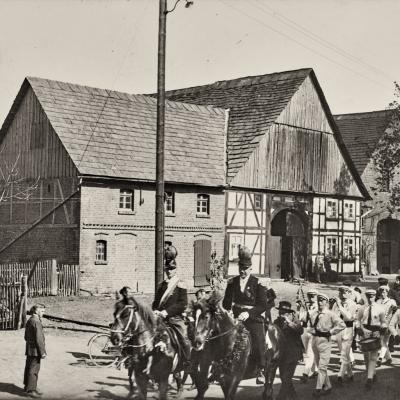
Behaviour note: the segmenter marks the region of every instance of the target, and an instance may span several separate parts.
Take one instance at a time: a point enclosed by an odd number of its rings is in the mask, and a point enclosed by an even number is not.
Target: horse
[[[196,400],[203,400],[209,385],[208,375],[211,367],[211,372],[213,379],[219,382],[226,400],[234,400],[238,386],[241,380],[255,378],[257,373],[256,366],[252,360],[250,335],[241,322],[235,321],[212,295],[208,300],[201,301],[196,312],[195,331],[192,351],[198,352],[198,363],[195,381],[197,392]],[[279,333],[272,323],[268,330],[269,346],[266,342],[266,356],[267,366],[265,372],[266,380],[262,396],[263,400],[272,400],[272,391],[279,355]]]
[[[178,352],[171,328],[166,325],[159,317],[154,314],[150,307],[135,300],[135,304],[126,306],[115,316],[115,320],[111,327],[111,340],[114,345],[120,345],[122,348],[123,355],[129,355],[128,371],[130,386],[130,395],[133,395],[133,381],[132,376],[134,373],[138,393],[137,397],[142,400],[147,399],[147,388],[150,376],[158,383],[159,400],[167,400],[168,379],[170,374],[173,373],[177,384],[178,392],[178,398],[183,391],[183,387],[180,376],[180,371],[184,368],[178,360]]]

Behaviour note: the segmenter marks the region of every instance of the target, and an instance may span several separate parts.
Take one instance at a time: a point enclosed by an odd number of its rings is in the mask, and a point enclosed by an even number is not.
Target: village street
[[[47,332],[48,357],[43,362],[39,380],[39,388],[44,394],[43,399],[126,399],[129,393],[129,386],[125,369],[119,371],[114,368],[91,367],[88,363],[88,351],[87,342],[93,333],[80,333],[74,332],[67,334],[50,328]],[[0,373],[0,399],[19,399],[26,398],[22,389],[22,378],[25,359],[24,350],[23,330],[2,332],[0,336],[0,362],[2,366]],[[380,368],[378,374],[378,384],[368,393],[363,386],[365,377],[361,354],[356,352],[355,380],[353,384],[346,383],[343,388],[334,387],[334,391],[326,398],[333,399],[351,399],[362,398],[366,400],[379,398],[387,400],[399,399],[400,391],[396,378],[399,374],[400,362],[400,352],[396,351],[394,355],[394,364],[391,368],[384,366]],[[255,380],[246,380],[241,383],[237,396],[238,400],[261,398],[262,388],[255,385]],[[295,386],[300,399],[311,399],[315,380],[306,385],[299,383],[302,368],[300,364],[295,375]],[[222,390],[216,385],[212,385],[207,393],[207,399],[223,399]],[[336,352],[331,359],[331,368],[330,375],[334,375],[338,368],[338,356]],[[197,392],[188,390],[190,385],[186,384],[183,397],[192,400]],[[275,382],[274,393],[278,393],[280,382],[278,377]],[[172,388],[169,393],[171,398],[175,397],[176,391]],[[150,392],[149,398],[156,398],[155,392]],[[333,384],[336,382],[333,376]]]

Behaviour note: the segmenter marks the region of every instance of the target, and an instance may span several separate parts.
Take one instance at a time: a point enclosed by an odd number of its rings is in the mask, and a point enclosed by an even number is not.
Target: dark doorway
[[[305,274],[305,267],[307,248],[305,224],[300,217],[295,211],[288,209],[284,209],[277,214],[273,219],[271,225],[271,236],[281,236],[281,262],[280,266],[281,270],[281,278],[288,280],[302,276]]]
[[[400,258],[400,221],[395,219],[388,218],[378,222],[377,229],[377,268],[380,273],[389,274],[394,273],[398,273]]]

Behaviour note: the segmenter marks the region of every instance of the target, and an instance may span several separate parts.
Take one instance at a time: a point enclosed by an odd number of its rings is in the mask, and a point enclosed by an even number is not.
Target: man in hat
[[[344,321],[328,307],[329,298],[326,294],[319,293],[317,297],[318,305],[318,310],[312,312],[310,317],[312,328],[309,328],[313,336],[312,342],[312,346],[318,369],[318,375],[315,393],[313,393],[314,397],[319,397],[329,393],[333,389],[327,372],[331,354],[331,337],[337,334],[346,328]]]
[[[335,299],[332,310],[338,314],[347,327],[336,335],[336,340],[340,353],[340,361],[341,363],[338,375],[338,383],[343,385],[343,379],[346,375],[353,382],[352,359],[352,345],[354,333],[354,322],[356,318],[357,309],[357,305],[351,298],[351,289],[347,286],[343,285],[339,287],[339,297]]]
[[[390,285],[389,296],[389,297],[393,298],[396,302],[397,306],[400,306],[400,276],[396,276],[395,282]]]
[[[183,315],[188,304],[188,299],[186,285],[179,278],[176,273],[177,263],[174,258],[168,258],[166,253],[165,262],[165,270],[167,277],[159,286],[156,292],[152,307],[155,313],[166,321],[167,324],[173,328],[177,335],[181,347],[178,352],[181,357],[182,362],[187,362],[190,358],[190,343],[188,339],[187,330]]]
[[[24,389],[28,396],[34,398],[40,397],[42,393],[37,388],[38,377],[42,360],[46,357],[45,337],[41,320],[45,311],[45,306],[42,304],[35,304],[30,310],[31,316],[27,323],[25,329],[26,353],[26,361],[24,375]]]
[[[239,275],[230,280],[228,283],[223,301],[223,307],[229,311],[233,311],[233,316],[243,323],[250,333],[252,342],[252,354],[258,369],[257,380],[257,384],[265,384],[265,379],[263,372],[266,363],[265,346],[265,337],[264,320],[261,314],[265,311],[266,302],[265,289],[259,282],[257,278],[251,275],[251,259],[252,255],[250,250],[246,246],[241,246],[238,253],[239,257]]]
[[[278,395],[276,399],[278,400],[295,399],[297,396],[292,381],[295,370],[298,363],[302,358],[303,348],[301,337],[303,330],[302,324],[295,316],[295,311],[291,307],[291,303],[287,301],[281,301],[278,306],[279,316],[274,322],[275,327],[278,329],[280,342],[279,349],[279,354],[278,365],[280,377],[282,384]]]
[[[312,349],[312,334],[306,329],[303,331],[302,340],[304,348],[304,368],[301,380],[302,383],[306,383],[309,378],[317,375],[317,367],[315,362],[314,353]],[[317,297],[318,293],[315,289],[311,289],[307,291],[307,300],[305,305],[303,301],[298,301],[298,311],[299,319],[302,323],[304,329],[305,328],[310,327],[310,315],[313,311],[317,311],[318,309]]]
[[[317,283],[321,283],[321,273],[323,273],[325,272],[324,263],[324,255],[319,250],[315,258],[314,264],[315,278]]]
[[[356,322],[356,330],[360,337],[367,338],[375,338],[379,340],[381,333],[385,332],[387,328],[385,318],[384,310],[382,306],[376,303],[375,299],[376,295],[376,291],[373,289],[367,289],[365,293],[367,299],[367,303],[359,312]],[[366,389],[371,389],[373,381],[376,379],[376,366],[379,350],[364,351],[364,359],[366,366],[367,374]]]
[[[377,293],[377,298],[376,302],[382,306],[384,310],[385,316],[385,320],[387,327],[391,321],[393,314],[397,309],[397,305],[395,300],[388,297],[389,290],[389,286],[383,285],[378,288]],[[385,333],[381,335],[381,348],[378,359],[377,363],[377,367],[381,366],[381,365],[384,360],[388,365],[392,365],[392,360],[391,353],[389,349],[389,340],[391,335],[390,331],[386,331]]]

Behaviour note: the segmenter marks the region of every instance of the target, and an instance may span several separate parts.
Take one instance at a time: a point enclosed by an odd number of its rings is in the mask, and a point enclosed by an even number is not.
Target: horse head
[[[220,303],[220,299],[216,299],[212,295],[209,299],[199,302],[195,309],[195,323],[194,332],[193,349],[196,351],[201,351],[208,342],[211,342],[216,339],[223,336],[231,331],[234,327],[234,322],[228,314],[226,310],[224,310]]]
[[[123,342],[124,338],[132,332],[136,330],[139,323],[138,319],[137,310],[137,305],[126,305],[125,307],[118,311],[113,322],[110,327],[111,335],[111,340],[114,345],[119,345]]]

